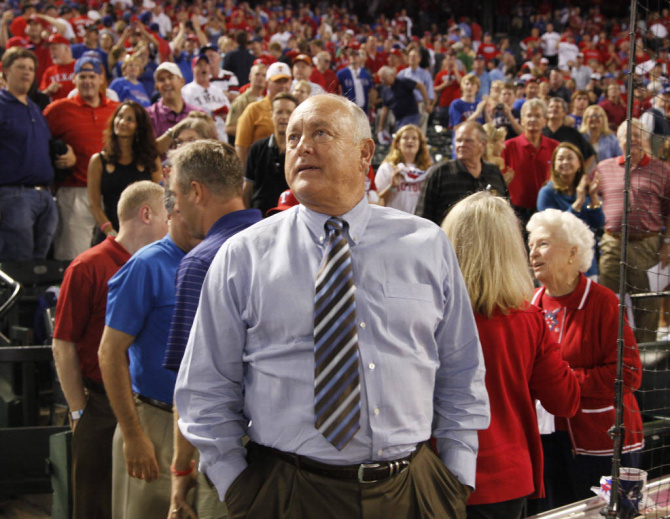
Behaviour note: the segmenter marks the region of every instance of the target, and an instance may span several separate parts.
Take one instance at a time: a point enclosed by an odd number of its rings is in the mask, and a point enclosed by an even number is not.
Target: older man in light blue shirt
[[[429,116],[435,104],[435,95],[432,76],[429,71],[420,67],[421,56],[418,49],[414,49],[409,52],[408,57],[409,66],[399,71],[397,77],[402,78],[410,79],[424,85],[426,89],[428,101],[424,100],[423,95],[419,89],[414,89],[414,95],[419,107],[420,117],[419,125],[425,136],[427,129],[427,124]]]
[[[465,501],[475,483],[477,430],[488,427],[489,413],[481,349],[468,295],[452,248],[444,233],[431,222],[394,210],[368,204],[365,198],[365,177],[375,149],[366,115],[352,103],[337,95],[310,96],[292,115],[287,132],[286,177],[301,204],[236,235],[221,248],[209,270],[177,383],[176,398],[182,433],[201,451],[201,465],[227,503],[231,517],[276,517],[281,508],[286,516],[332,518],[360,516],[366,507],[376,506],[383,517],[419,517],[429,509],[441,518],[465,517]],[[357,377],[361,382],[351,396],[360,415],[355,432],[345,445],[335,446],[315,423],[315,359],[318,364],[319,342],[315,336],[315,281],[322,276],[325,255],[332,251],[332,220],[342,224],[338,257],[349,260],[354,309],[334,321],[352,322]],[[425,444],[432,434],[437,440],[439,460]],[[246,433],[252,440],[246,450],[240,439]],[[339,315],[340,302],[331,311]]]

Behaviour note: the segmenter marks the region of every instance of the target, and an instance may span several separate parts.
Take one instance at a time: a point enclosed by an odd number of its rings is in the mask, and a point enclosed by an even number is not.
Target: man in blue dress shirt
[[[364,180],[375,149],[366,115],[351,102],[339,96],[319,95],[311,97],[294,110],[287,129],[286,180],[301,204],[265,220],[227,240],[209,269],[177,381],[175,396],[182,434],[201,451],[200,469],[208,475],[227,504],[230,518],[307,517],[421,517],[429,511],[437,517],[465,518],[465,501],[475,483],[477,431],[489,426],[489,411],[481,349],[470,303],[452,247],[437,225],[399,211],[367,204]],[[333,241],[349,262],[348,277],[354,282],[347,296],[354,298],[353,325],[356,390],[349,394],[360,413],[355,431],[344,444],[328,436],[324,423],[317,428],[318,348],[321,323],[315,326],[317,272],[322,283],[323,267],[337,262]],[[431,435],[437,439],[439,459],[426,444]],[[247,433],[251,440],[245,449],[240,438]]]

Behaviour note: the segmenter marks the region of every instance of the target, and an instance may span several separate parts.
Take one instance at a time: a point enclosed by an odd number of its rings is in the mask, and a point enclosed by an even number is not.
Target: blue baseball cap
[[[89,56],[83,56],[77,60],[75,64],[74,71],[75,75],[83,71],[87,71],[88,69],[84,69],[85,65],[90,65],[90,71],[91,70],[98,74],[102,74],[102,65],[100,61],[97,57]]]

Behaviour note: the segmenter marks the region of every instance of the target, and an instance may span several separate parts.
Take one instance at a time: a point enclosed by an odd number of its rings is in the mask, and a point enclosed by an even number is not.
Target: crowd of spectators
[[[69,261],[121,231],[125,218],[115,210],[122,191],[136,181],[167,183],[172,149],[203,138],[226,143],[221,153],[244,169],[244,186],[235,194],[236,210],[259,209],[264,217],[293,199],[283,174],[286,150],[292,136],[286,134],[292,112],[308,97],[325,93],[344,96],[365,111],[379,147],[366,182],[367,201],[413,213],[440,224],[454,203],[481,189],[509,199],[517,216],[525,225],[539,209],[558,209],[574,214],[596,233],[605,232],[600,261],[589,261],[587,274],[595,279],[600,266],[606,286],[617,289],[621,234],[623,163],[620,156],[628,143],[626,102],[629,70],[633,62],[633,169],[654,188],[632,194],[636,203],[631,239],[645,245],[648,255],[635,261],[647,268],[651,257],[670,258],[666,177],[670,130],[669,37],[670,11],[652,12],[638,24],[633,43],[624,21],[604,18],[596,5],[583,12],[577,7],[553,10],[543,1],[528,19],[528,33],[519,38],[485,32],[477,19],[450,18],[425,30],[403,10],[364,24],[344,7],[292,6],[273,0],[252,7],[245,2],[122,0],[110,3],[24,2],[7,7],[0,18],[0,47],[3,51],[0,112],[0,262],[47,258]],[[638,316],[637,340],[653,340],[658,320],[652,303]],[[173,222],[169,244],[171,277],[188,247],[179,245],[178,228]],[[151,225],[159,208],[143,211],[141,204],[132,216],[141,224]],[[119,335],[121,360],[132,342]],[[172,397],[151,400],[169,404]],[[573,278],[586,283],[576,269]]]

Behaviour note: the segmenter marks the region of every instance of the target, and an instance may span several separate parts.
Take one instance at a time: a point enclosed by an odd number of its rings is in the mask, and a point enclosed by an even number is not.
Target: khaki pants
[[[54,239],[54,259],[61,260],[72,260],[81,253],[90,248],[93,231],[96,226],[96,222],[90,211],[87,187],[62,187],[57,190],[56,199],[59,215],[59,222]]]
[[[659,262],[660,236],[654,235],[639,241],[629,242],[627,250],[627,265],[626,269],[627,289],[631,294],[649,292],[647,270]],[[601,240],[600,249],[601,254],[599,264],[600,284],[619,294],[621,250],[621,239],[604,233]],[[660,303],[658,298],[633,300],[633,307],[635,322],[635,335],[638,343],[655,341],[659,318]]]
[[[390,519],[465,519],[466,492],[464,487],[427,445],[422,444],[407,470],[380,482],[368,483],[330,478],[299,469],[291,463],[258,451],[250,443],[248,459],[249,464],[228,489],[226,496],[230,518],[267,519]]]
[[[171,474],[170,469],[173,453],[173,414],[136,399],[135,402],[141,426],[154,445],[160,471],[159,479],[150,482],[130,477],[127,472],[125,458],[123,452],[123,439],[120,428],[117,427],[114,437],[113,458],[113,519],[166,519],[169,512],[171,485]],[[200,472],[197,477],[197,486],[195,492],[195,508],[199,519],[227,519],[226,505],[220,501],[216,490]]]

